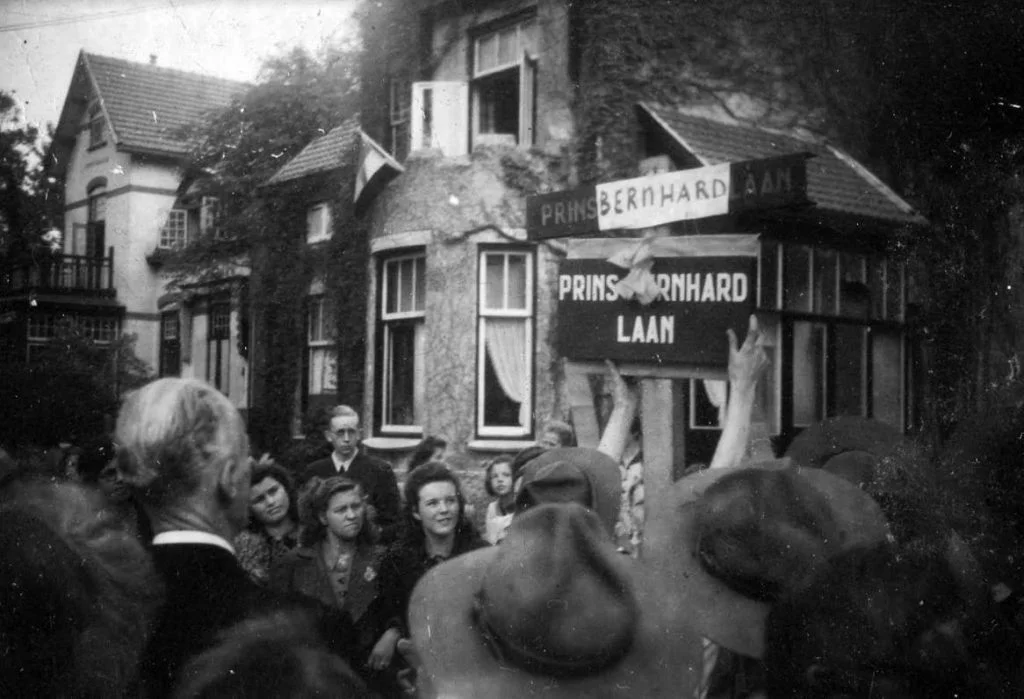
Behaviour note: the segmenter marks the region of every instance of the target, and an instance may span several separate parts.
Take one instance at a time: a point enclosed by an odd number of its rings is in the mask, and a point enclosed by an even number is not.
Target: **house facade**
[[[300,264],[306,271],[303,280],[301,351],[294,355],[297,382],[292,417],[292,434],[299,434],[302,417],[311,417],[342,400],[357,405],[361,402],[363,375],[362,356],[346,349],[353,346],[362,347],[364,306],[360,295],[347,294],[342,304],[328,292],[340,284],[361,287],[363,280],[361,264],[347,265],[353,258],[358,258],[364,242],[353,225],[355,212],[381,187],[403,170],[401,166],[362,131],[357,114],[311,142],[269,179],[263,191],[283,192],[301,207],[304,215],[297,218],[302,230],[283,231],[282,235],[298,238]],[[263,397],[263,387],[256,384],[253,395]]]
[[[559,321],[556,285],[559,267],[574,243],[570,239],[534,240],[526,233],[526,196],[578,185],[575,66],[581,51],[570,4],[561,0],[497,1],[466,4],[424,0],[372,23],[363,80],[362,128],[406,168],[374,200],[367,211],[369,235],[366,376],[363,411],[367,446],[396,462],[426,434],[446,438],[456,452],[476,461],[532,444],[548,418],[574,421],[580,442],[595,444],[609,396],[598,377],[604,369],[568,362],[555,349]],[[634,139],[636,167],[677,170],[783,155],[806,154],[808,207],[729,215],[669,225],[675,236],[740,233],[756,237],[758,315],[765,329],[772,368],[761,401],[764,425],[779,450],[804,426],[831,415],[865,415],[907,430],[914,422],[914,352],[908,308],[913,306],[913,289],[891,243],[926,222],[887,186],[839,148],[797,134],[766,130],[697,105],[638,101],[622,130]],[[709,461],[718,435],[726,367],[676,371],[681,465]],[[636,238],[642,231],[609,231],[611,237]]]
[[[195,376],[211,381],[243,409],[248,406],[248,383],[245,359],[240,349],[247,345],[241,303],[246,271],[243,265],[224,278],[170,294],[160,263],[161,253],[182,247],[199,236],[217,236],[217,199],[193,196],[181,189],[185,157],[190,144],[181,130],[211,109],[222,108],[248,86],[237,82],[82,52],[77,62],[47,162],[49,172],[64,182],[65,204],[61,250],[52,258],[5,272],[0,302],[8,322],[2,325],[7,357],[31,362],[51,342],[61,324],[74,326],[97,342],[108,342],[123,333],[136,335],[135,353],[159,376]]]

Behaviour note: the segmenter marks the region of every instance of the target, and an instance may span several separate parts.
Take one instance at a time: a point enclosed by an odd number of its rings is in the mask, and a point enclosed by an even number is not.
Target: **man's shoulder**
[[[354,467],[358,464],[359,466],[370,470],[385,471],[389,473],[393,473],[392,466],[385,460],[360,452],[354,458],[352,465]]]
[[[336,469],[330,456],[328,456],[309,463],[302,472],[303,479],[316,475],[322,476],[333,475]]]

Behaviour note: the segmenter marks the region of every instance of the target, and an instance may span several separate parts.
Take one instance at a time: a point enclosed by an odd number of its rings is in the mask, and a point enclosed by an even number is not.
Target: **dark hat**
[[[469,553],[433,568],[420,580],[410,600],[409,617],[412,640],[419,653],[423,672],[440,697],[617,697],[687,695],[699,675],[701,639],[694,631],[669,627],[659,613],[659,596],[636,561],[617,552],[614,544],[594,512],[575,504],[541,504],[516,517],[503,544]]]
[[[675,486],[670,538],[663,545],[646,548],[653,568],[672,585],[702,635],[743,656],[762,657],[764,623],[770,604],[781,595],[806,582],[829,558],[848,549],[886,540],[888,525],[878,505],[854,484],[819,469],[788,467],[786,459],[747,467],[709,470],[681,479]]]
[[[621,476],[618,464],[610,457],[596,449],[577,447],[563,447],[549,450],[528,462],[522,472],[522,479],[516,498],[516,511],[522,511],[540,503],[577,503],[594,511],[609,533],[613,532],[618,519],[621,502]]]
[[[804,429],[790,444],[785,454],[800,466],[838,471],[847,477],[862,479],[866,468],[877,465],[878,461],[895,453],[909,442],[899,430],[876,419],[851,416],[841,416],[817,422]],[[848,458],[842,465],[830,466],[830,461],[847,452],[859,452],[856,468]]]

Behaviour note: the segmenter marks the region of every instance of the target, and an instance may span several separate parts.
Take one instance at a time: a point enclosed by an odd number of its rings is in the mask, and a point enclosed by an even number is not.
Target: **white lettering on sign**
[[[730,191],[730,167],[727,163],[690,170],[676,171],[596,185],[597,213],[599,230],[624,228],[633,229],[657,226],[675,221],[727,214]]]
[[[558,225],[571,225],[584,223],[597,217],[596,201],[589,197],[571,199],[566,201],[556,201],[543,204],[541,208],[541,226]]]
[[[558,297],[560,301],[568,299],[574,301],[616,301],[619,297],[614,287],[619,280],[618,275],[612,274],[607,275],[595,274],[561,274],[559,278],[559,293]]]
[[[742,303],[748,300],[750,285],[747,273],[718,272],[714,273],[695,273],[655,274],[654,278],[661,292],[660,299],[667,302],[700,303]],[[560,301],[611,302],[620,299],[614,287],[620,278],[614,274],[560,274],[558,284],[558,297]]]
[[[617,342],[622,343],[671,344],[675,343],[675,317],[671,315],[651,316],[636,316],[631,324],[626,316],[620,314],[617,318]]]

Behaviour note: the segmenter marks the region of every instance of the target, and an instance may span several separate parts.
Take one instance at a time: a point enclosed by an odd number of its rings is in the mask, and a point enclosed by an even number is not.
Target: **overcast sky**
[[[156,53],[158,65],[253,82],[263,58],[301,44],[312,51],[354,32],[351,19],[354,0],[125,0],[0,0],[0,89],[14,93],[23,105],[27,119],[40,125],[58,120],[79,50],[146,63]]]

